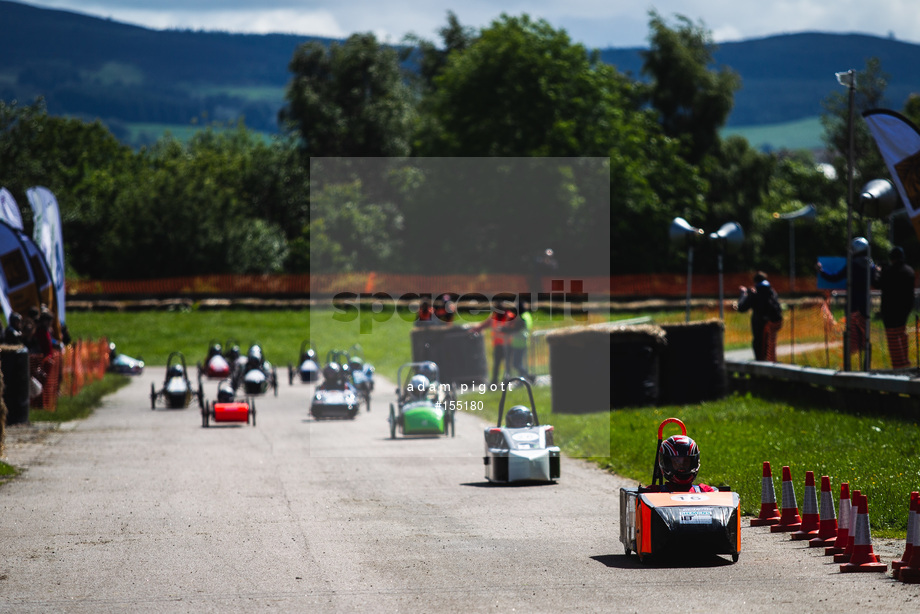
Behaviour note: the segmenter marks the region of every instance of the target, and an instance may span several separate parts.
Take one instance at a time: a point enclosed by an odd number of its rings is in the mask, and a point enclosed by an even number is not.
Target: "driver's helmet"
[[[217,398],[220,403],[228,403],[234,401],[235,393],[231,380],[227,379],[221,381],[218,386]]]
[[[527,407],[523,405],[516,405],[509,410],[506,417],[506,426],[510,428],[522,428],[532,426],[534,421],[532,411]]]
[[[305,355],[305,359],[310,360],[316,360],[316,350],[311,347],[306,350]]]
[[[429,362],[426,362],[421,365],[417,367],[417,373],[424,376],[428,378],[429,382],[433,382],[437,380],[437,370],[433,363]]]
[[[241,351],[239,345],[233,345],[227,353],[227,357],[229,362],[233,362],[240,357]]]
[[[360,357],[355,356],[351,356],[348,361],[348,365],[351,371],[356,372],[363,371],[364,364]]]
[[[659,466],[665,480],[672,483],[685,485],[693,483],[700,467],[700,454],[699,449],[695,441],[686,435],[676,435],[669,438],[662,443],[659,452]]]
[[[857,237],[852,240],[851,245],[851,253],[855,256],[865,254],[868,250],[869,244],[866,238],[862,237]]]
[[[326,382],[332,384],[337,383],[341,376],[341,368],[339,364],[333,362],[326,365],[323,370],[323,376]]]
[[[167,378],[173,378],[182,377],[184,373],[184,370],[181,364],[175,364],[170,366],[167,372]]]
[[[408,393],[411,398],[416,399],[422,399],[427,395],[430,384],[429,379],[423,375],[417,374],[410,379],[409,386],[411,389]]]
[[[223,354],[222,353],[222,346],[218,343],[213,343],[209,349],[208,358]]]

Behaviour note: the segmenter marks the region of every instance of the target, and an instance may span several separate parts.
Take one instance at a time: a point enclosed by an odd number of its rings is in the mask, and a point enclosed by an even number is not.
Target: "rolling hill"
[[[154,138],[163,126],[185,127],[212,121],[234,121],[242,116],[250,129],[271,133],[277,131],[277,118],[289,76],[288,63],[297,47],[308,40],[330,40],[283,34],[262,35],[180,30],[153,30],[66,11],[41,8],[0,0],[0,23],[4,23],[4,36],[0,38],[0,99],[27,101],[44,95],[50,113],[103,120],[121,140],[134,144]],[[889,77],[887,106],[900,109],[910,94],[920,90],[920,45],[859,34],[840,35],[814,32],[781,35],[718,45],[715,61],[736,71],[743,81],[725,132],[758,135],[760,145],[777,148],[802,146],[802,132],[788,126],[812,125],[823,110],[822,101],[839,87],[833,73],[853,68],[861,71],[869,57],[877,57]],[[601,59],[635,78],[641,78],[641,48],[610,48],[600,50]],[[784,139],[797,133],[799,142],[792,144]],[[770,126],[785,127],[771,132]]]

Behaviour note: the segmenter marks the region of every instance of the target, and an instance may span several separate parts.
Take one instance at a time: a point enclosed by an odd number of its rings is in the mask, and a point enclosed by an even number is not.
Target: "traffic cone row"
[[[770,463],[765,460],[763,467],[761,507],[759,516],[750,520],[750,526],[769,526],[778,524],[781,520],[776,500],[771,468]]]
[[[852,509],[848,483],[844,482],[841,486],[839,500],[839,519],[837,527],[837,534],[836,538],[831,546],[825,548],[825,556],[829,556],[844,553],[847,545],[851,523],[850,522],[850,517]]]
[[[760,515],[750,521],[751,526],[770,526],[771,532],[790,532],[793,540],[809,539],[809,547],[824,547],[826,556],[833,556],[842,573],[859,572],[886,572],[888,567],[873,550],[868,512],[868,498],[857,489],[850,493],[848,482],[841,483],[839,500],[840,516],[836,519],[829,476],[822,476],[820,509],[819,511],[813,471],[806,472],[804,511],[800,518],[791,479],[791,470],[787,465],[782,468],[782,512],[778,512],[769,462],[763,462],[762,498]],[[906,583],[920,583],[920,492],[914,491],[910,496],[906,546],[901,558],[892,562],[892,577]]]
[[[799,515],[795,493],[791,478],[791,471],[789,466],[782,466],[782,506],[780,522],[770,527],[771,532],[790,532],[800,530],[802,521]]]
[[[847,536],[847,540],[842,553],[834,553],[833,558],[835,563],[848,563],[853,552],[856,523],[857,509],[858,500],[861,496],[861,491],[855,489],[851,494],[851,504],[849,516],[849,531]]]
[[[804,502],[801,527],[790,535],[791,540],[801,540],[810,539],[816,537],[818,532],[820,519],[813,471],[806,471],[806,477],[804,495]]]
[[[907,583],[920,583],[920,495],[916,491],[911,493],[911,507],[908,520],[908,528],[907,543],[904,554],[898,562],[897,568],[893,562],[893,576],[900,581]]]
[[[871,542],[871,534],[868,516],[868,504],[866,495],[859,495],[857,502],[856,524],[854,528],[854,545],[849,562],[840,565],[840,571],[845,573],[850,572],[879,572],[883,573],[887,571],[887,564],[880,562],[878,555],[874,554]]]
[[[820,505],[819,528],[817,535],[809,541],[809,547],[824,547],[831,546],[836,539],[838,528],[831,489],[829,476],[821,476],[821,494]]]

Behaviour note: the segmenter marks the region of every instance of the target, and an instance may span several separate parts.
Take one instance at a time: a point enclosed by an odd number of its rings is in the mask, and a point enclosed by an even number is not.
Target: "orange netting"
[[[56,349],[47,357],[37,354],[30,354],[30,375],[42,385],[42,393],[31,399],[30,406],[50,411],[56,411],[59,396],[75,396],[87,384],[100,380],[105,374],[109,360],[109,345],[106,339],[90,341],[76,340],[73,344],[65,347],[61,350]]]

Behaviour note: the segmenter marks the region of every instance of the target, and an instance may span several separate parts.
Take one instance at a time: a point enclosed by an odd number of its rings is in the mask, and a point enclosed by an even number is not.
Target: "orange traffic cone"
[[[777,506],[771,468],[769,462],[765,461],[763,464],[762,491],[762,502],[759,516],[750,520],[750,527],[764,526],[775,525],[779,523],[781,519]]]
[[[911,543],[914,544],[910,560],[906,565],[901,566],[897,576],[900,581],[913,584],[920,583],[920,498],[918,498],[916,506],[917,508],[911,535]]]
[[[851,494],[851,504],[849,518],[849,530],[846,544],[844,552],[839,554],[834,554],[834,562],[839,563],[848,563],[853,552],[855,541],[855,534],[857,511],[857,503],[861,495],[860,490],[854,490]]]
[[[839,500],[839,506],[840,510],[837,531],[837,536],[832,546],[825,548],[825,556],[843,554],[846,550],[851,522],[851,513],[852,509],[848,483],[844,481],[841,485]]]
[[[913,491],[910,496],[910,510],[909,510],[905,551],[899,560],[894,560],[891,564],[894,578],[899,580],[899,573],[901,568],[907,566],[911,560],[914,549],[914,527],[918,520],[918,508],[920,508],[920,493]]]
[[[857,499],[857,509],[856,522],[854,530],[854,545],[852,554],[849,562],[840,565],[840,572],[878,572],[885,573],[888,565],[880,562],[879,558],[873,551],[868,513],[867,497],[861,494]]]
[[[822,476],[821,481],[821,489],[820,510],[819,529],[817,535],[809,543],[810,547],[823,547],[832,546],[837,536],[837,521],[835,515],[834,503],[831,491],[829,476]]]
[[[810,539],[817,536],[820,520],[815,484],[814,471],[807,471],[806,476],[803,511],[801,525],[800,529],[792,533],[789,537],[793,540],[801,540]]]
[[[781,518],[779,523],[770,527],[771,532],[785,532],[796,531],[801,528],[801,519],[799,515],[795,494],[791,478],[791,471],[789,466],[783,466],[782,471],[782,503]]]

